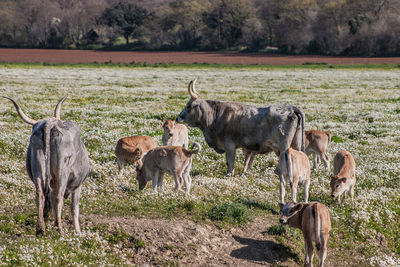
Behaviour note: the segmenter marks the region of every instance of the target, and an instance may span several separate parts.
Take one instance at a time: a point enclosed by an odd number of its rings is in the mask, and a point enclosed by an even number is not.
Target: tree
[[[146,9],[139,6],[133,2],[123,1],[125,2],[120,2],[114,6],[110,8],[105,9],[102,17],[106,24],[111,27],[116,26],[120,29],[126,41],[126,44],[129,44],[129,39],[138,27],[142,25],[147,17],[148,13]]]

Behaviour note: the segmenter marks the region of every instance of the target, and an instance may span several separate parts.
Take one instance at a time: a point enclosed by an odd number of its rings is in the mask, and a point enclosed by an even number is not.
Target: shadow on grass
[[[244,238],[239,236],[233,235],[234,239],[241,244],[246,245],[246,246],[232,251],[230,255],[236,258],[259,263],[266,263],[273,264],[279,262],[284,262],[288,259],[292,259],[296,261],[298,259],[298,255],[295,253],[288,247],[270,240],[260,240],[248,238]]]

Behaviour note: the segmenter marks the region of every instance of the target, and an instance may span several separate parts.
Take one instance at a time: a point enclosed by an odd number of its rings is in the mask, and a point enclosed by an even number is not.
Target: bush
[[[224,203],[222,204],[214,206],[210,211],[209,210],[208,217],[213,221],[218,221],[226,223],[241,225],[243,225],[252,220],[252,217],[249,211],[245,205],[238,203]]]

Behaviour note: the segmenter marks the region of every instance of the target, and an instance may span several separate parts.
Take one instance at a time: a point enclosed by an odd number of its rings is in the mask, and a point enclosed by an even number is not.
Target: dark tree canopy
[[[0,47],[11,47],[77,48],[119,46],[126,49],[179,50],[247,50],[256,51],[273,50],[282,53],[311,53],[331,55],[386,56],[400,55],[400,0],[215,0],[35,0],[2,0],[0,4]]]

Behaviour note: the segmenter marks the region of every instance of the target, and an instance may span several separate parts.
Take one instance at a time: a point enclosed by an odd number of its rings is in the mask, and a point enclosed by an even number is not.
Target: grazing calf
[[[305,130],[305,153],[308,155],[313,155],[313,160],[314,162],[313,166],[313,170],[315,170],[321,158],[323,162],[325,167],[325,173],[328,173],[329,169],[329,158],[327,154],[327,147],[331,140],[331,136],[329,132],[322,131],[316,130]]]
[[[121,175],[124,164],[134,164],[146,153],[151,149],[157,147],[157,143],[151,137],[147,136],[131,136],[129,137],[125,137],[118,140],[115,150],[116,160],[119,168],[119,172]]]
[[[35,186],[36,190],[36,203],[38,211],[38,215],[36,229],[36,234],[44,234],[45,230],[45,222],[47,222],[50,210],[52,207],[55,219],[55,224],[59,231],[62,232],[62,224],[61,217],[63,202],[63,198],[67,198],[71,193],[72,197],[71,208],[74,228],[77,235],[81,232],[79,224],[79,202],[81,194],[81,185],[85,180],[89,172],[89,162],[88,153],[81,139],[79,126],[74,121],[64,121],[60,120],[60,114],[61,106],[67,95],[58,102],[54,112],[54,118],[45,119],[37,121],[28,117],[21,109],[14,100],[8,97],[3,97],[12,101],[19,115],[23,121],[33,126],[26,158],[26,168],[28,174]]]
[[[333,166],[334,164],[334,173],[331,177],[331,183],[330,183],[332,191],[331,196],[333,197],[337,197],[340,203],[340,197],[343,193],[345,199],[347,191],[353,201],[354,193],[354,189],[356,181],[355,172],[355,162],[353,157],[348,151],[344,150],[340,150],[335,156]]]
[[[187,150],[189,141],[188,136],[188,130],[186,126],[182,124],[175,123],[175,122],[171,120],[167,120],[160,126],[164,129],[164,133],[162,138],[163,146],[182,146],[186,148]]]
[[[287,204],[279,203],[282,217],[281,215],[280,222],[283,224],[287,224],[291,227],[299,228],[303,233],[305,245],[305,262],[304,266],[312,266],[313,256],[313,241],[315,242],[319,259],[318,260],[318,267],[323,267],[327,252],[327,244],[330,230],[331,230],[330,214],[327,208],[322,204],[318,202],[304,203],[287,202]]]
[[[304,202],[308,202],[308,193],[310,181],[310,165],[309,160],[306,154],[300,151],[290,148],[280,155],[277,169],[279,173],[280,181],[280,191],[281,203],[284,203],[285,189],[285,182],[289,182],[291,190],[292,200],[296,203],[297,192],[297,188],[298,184],[303,185],[304,189],[303,194]]]
[[[198,148],[190,151],[180,146],[165,146],[152,149],[144,156],[142,161],[139,161],[137,168],[137,178],[140,190],[144,189],[148,181],[152,180],[152,186],[154,191],[157,192],[157,187],[162,188],[164,173],[169,172],[173,175],[175,182],[175,193],[182,188],[183,181],[185,185],[186,193],[189,194],[191,186],[191,180],[190,173],[192,162],[191,155],[198,153],[201,149],[201,145],[195,142],[192,144]]]

